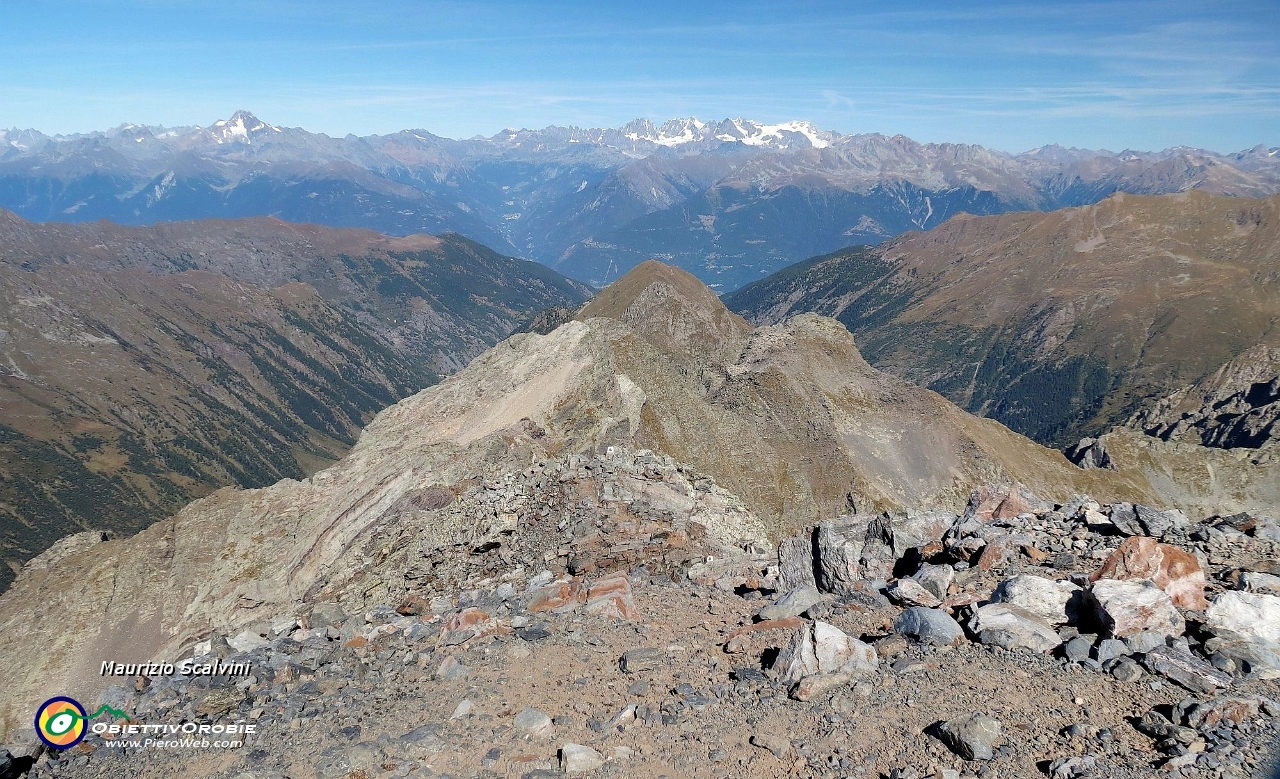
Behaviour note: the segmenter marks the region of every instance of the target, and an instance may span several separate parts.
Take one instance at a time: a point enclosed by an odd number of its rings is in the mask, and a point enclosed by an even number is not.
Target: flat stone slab
[[[1143,664],[1150,672],[1159,674],[1194,692],[1210,694],[1222,688],[1229,688],[1232,683],[1232,677],[1194,656],[1168,646],[1156,648],[1146,653],[1143,658]]]

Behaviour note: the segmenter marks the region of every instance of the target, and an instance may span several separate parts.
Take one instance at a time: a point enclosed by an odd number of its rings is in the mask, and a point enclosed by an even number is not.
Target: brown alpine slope
[[[959,509],[976,484],[1020,481],[1044,497],[1065,501],[1072,493],[1181,507],[1194,515],[1280,508],[1276,495],[1258,499],[1258,484],[1280,484],[1276,471],[1216,462],[1217,480],[1204,480],[1201,449],[1133,435],[1139,446],[1122,437],[1109,441],[1121,470],[1084,470],[995,422],[972,416],[937,395],[867,366],[841,324],[812,314],[750,332],[689,274],[655,263],[645,263],[604,293],[576,320],[547,335],[519,334],[484,353],[458,374],[379,413],[344,459],[303,481],[286,480],[259,490],[222,489],[131,538],[103,542],[88,533],[68,539],[32,562],[0,601],[0,658],[9,673],[0,695],[0,724],[8,731],[30,723],[30,710],[53,691],[75,690],[89,699],[109,681],[97,675],[101,662],[179,657],[200,639],[336,599],[354,614],[375,604],[433,597],[453,559],[479,553],[501,566],[542,566],[558,545],[585,533],[605,553],[625,558],[638,541],[610,539],[614,524],[636,529],[635,511],[681,516],[683,525],[660,538],[704,538],[692,561],[733,554],[808,523],[850,512],[908,506]],[[594,457],[617,451],[653,450],[666,475],[631,481],[624,499],[616,490],[579,501],[571,487],[600,479]],[[564,511],[537,510],[513,485],[523,479],[567,495]],[[545,545],[528,561],[512,540],[515,529]],[[545,475],[544,464],[553,458],[568,463],[565,475]],[[590,527],[572,528],[576,511],[590,512]],[[1161,457],[1174,446],[1182,459],[1167,465]],[[1152,479],[1175,486],[1162,496]]]
[[[373,413],[456,370],[541,308],[583,301],[587,290],[538,265],[504,257],[456,236],[388,239],[371,232],[288,224],[271,219],[170,224],[141,230],[103,222],[87,225],[32,224],[0,211],[0,590],[23,563],[65,535],[90,529],[131,534],[222,485],[265,486],[286,477],[300,478],[341,456]]]
[[[1116,195],[1095,205],[1046,213],[1027,212],[985,217],[957,216],[930,232],[910,234],[875,248],[852,249],[799,264],[726,297],[728,305],[755,323],[771,323],[803,310],[836,317],[857,334],[864,354],[878,367],[938,391],[960,405],[1046,443],[1061,446],[1121,423],[1142,406],[1204,377],[1251,347],[1280,344],[1280,197],[1253,199],[1222,197],[1197,191],[1167,196]]]

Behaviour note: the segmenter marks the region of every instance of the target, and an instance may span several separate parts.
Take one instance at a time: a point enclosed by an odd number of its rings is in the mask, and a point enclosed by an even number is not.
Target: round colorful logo
[[[82,705],[70,697],[56,697],[50,699],[40,706],[36,714],[34,723],[36,732],[44,743],[55,749],[68,749],[81,741],[86,734],[87,714]]]

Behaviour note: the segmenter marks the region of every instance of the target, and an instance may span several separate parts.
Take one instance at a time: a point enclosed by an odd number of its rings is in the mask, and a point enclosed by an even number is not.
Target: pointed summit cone
[[[667,354],[692,358],[696,362],[724,365],[737,360],[753,329],[745,319],[729,310],[715,293],[694,276],[684,270],[651,259],[640,264],[620,279],[604,289],[580,311],[577,318],[584,321],[595,316],[623,321],[639,336]]]

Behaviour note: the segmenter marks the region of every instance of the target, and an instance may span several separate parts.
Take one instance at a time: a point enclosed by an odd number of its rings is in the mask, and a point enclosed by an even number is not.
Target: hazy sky
[[[792,0],[716,2],[378,2],[374,0],[75,2],[0,0],[0,127],[31,127],[48,132],[89,131],[125,123],[205,125],[245,107],[270,122],[343,136],[417,128],[452,137],[493,134],[507,127],[616,126],[636,117],[752,118],[772,122],[800,118],[839,132],[901,133],[922,141],[974,142],[1014,152],[1049,143],[1089,147],[1155,149],[1184,144],[1226,151],[1280,143],[1280,10],[1278,2],[934,3],[829,3]]]

